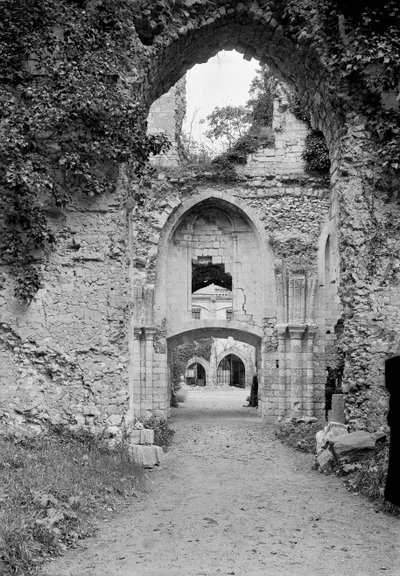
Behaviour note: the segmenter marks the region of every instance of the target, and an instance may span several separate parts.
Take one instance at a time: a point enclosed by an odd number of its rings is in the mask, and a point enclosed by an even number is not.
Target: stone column
[[[238,246],[238,237],[236,232],[231,232],[232,244],[232,286],[233,290],[232,299],[233,299],[232,306],[234,314],[241,311],[237,309],[238,304],[238,289],[237,291],[238,283],[238,268],[237,264]]]
[[[154,356],[153,340],[156,329],[152,327],[141,327],[134,329],[133,350],[133,359],[134,365],[132,371],[131,401],[132,413],[133,418],[151,416],[153,408],[153,378]]]
[[[151,416],[153,409],[153,385],[154,349],[153,342],[154,344],[154,335],[157,329],[152,327],[147,327],[145,330],[145,366],[144,389],[142,396],[143,400],[142,407],[145,416]]]
[[[129,401],[130,405],[129,410],[129,421],[133,422],[136,418],[140,416],[141,396],[141,333],[140,329],[133,329],[132,326],[130,330],[131,336],[129,339],[130,353],[130,362],[128,371],[129,375]]]
[[[308,325],[306,336],[305,367],[306,365],[305,374],[305,387],[303,397],[303,409],[306,416],[314,416],[314,370],[313,363],[314,353],[313,349],[314,345],[314,337],[316,330],[316,325]]]
[[[278,404],[279,416],[283,418],[286,414],[287,408],[287,401],[288,399],[286,371],[287,367],[286,348],[286,343],[288,339],[287,326],[286,324],[284,325],[277,325],[276,327],[278,334],[278,361],[279,365],[278,370]]]
[[[193,232],[191,232],[187,239],[186,250],[187,273],[186,275],[187,279],[186,294],[187,302],[186,304],[188,312],[192,313],[192,257],[193,249],[192,251],[193,237]]]
[[[288,326],[290,337],[290,354],[291,368],[290,372],[291,376],[290,395],[290,415],[296,417],[301,416],[303,411],[303,343],[302,339],[306,326],[304,325],[292,325],[294,324]]]

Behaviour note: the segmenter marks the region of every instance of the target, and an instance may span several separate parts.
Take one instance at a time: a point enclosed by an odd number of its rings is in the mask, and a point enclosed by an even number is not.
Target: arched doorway
[[[220,361],[218,368],[218,386],[232,386],[240,388],[245,388],[245,380],[246,376],[244,364],[240,358],[234,354],[228,354]]]
[[[185,373],[185,381],[187,385],[194,386],[199,386],[203,387],[207,385],[208,381],[208,363],[203,359],[195,357],[188,361]]]

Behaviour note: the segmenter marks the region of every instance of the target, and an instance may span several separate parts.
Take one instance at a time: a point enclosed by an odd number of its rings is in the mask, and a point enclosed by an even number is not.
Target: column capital
[[[288,325],[286,324],[276,324],[275,327],[278,333],[278,337],[282,338],[287,336],[288,334]]]
[[[151,340],[154,338],[154,334],[158,331],[156,327],[137,327],[135,328],[134,329],[134,336],[139,339],[142,339]]]
[[[301,339],[305,332],[307,328],[307,324],[290,324],[287,326],[289,333],[290,337],[294,339]]]

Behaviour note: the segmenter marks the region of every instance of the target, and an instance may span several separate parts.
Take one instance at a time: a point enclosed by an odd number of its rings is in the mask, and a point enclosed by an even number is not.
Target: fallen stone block
[[[145,445],[129,444],[129,452],[134,462],[142,466],[147,468],[151,468],[158,465],[162,463],[164,459],[164,455],[163,450],[161,447],[153,445]]]
[[[371,434],[375,441],[378,442],[385,442],[387,438],[387,435],[385,431],[379,430]]]
[[[318,420],[316,417],[310,416],[303,416],[305,417],[300,417],[296,419],[297,423],[313,423],[317,421]]]
[[[337,457],[341,457],[354,454],[354,453],[372,450],[375,448],[375,440],[369,432],[360,430],[362,431],[357,431],[336,437],[332,443],[332,448]]]
[[[135,430],[135,429],[131,431],[131,437],[130,435],[131,444],[140,444],[141,434],[142,430]]]
[[[334,457],[332,453],[329,449],[324,449],[318,454],[317,459],[318,465],[320,470],[325,473],[329,473],[332,469],[332,466],[334,461]]]
[[[144,445],[147,444],[154,444],[154,430],[150,429],[144,429],[140,431],[140,444]]]
[[[316,435],[316,448],[317,454],[321,452],[325,447],[337,437],[343,435],[348,434],[348,430],[347,426],[341,423],[331,421],[327,425],[324,429],[317,432]]]

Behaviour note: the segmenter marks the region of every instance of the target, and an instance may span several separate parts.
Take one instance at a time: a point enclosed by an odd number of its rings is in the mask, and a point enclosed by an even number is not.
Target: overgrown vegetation
[[[382,178],[382,166],[390,173],[400,175],[400,118],[399,101],[400,97],[398,81],[400,73],[400,6],[396,0],[389,0],[383,3],[376,0],[368,0],[364,2],[347,2],[343,0],[323,0],[317,4],[312,0],[289,0],[282,9],[282,15],[290,33],[300,39],[303,47],[310,47],[322,56],[325,68],[331,82],[331,93],[335,95],[338,109],[342,109],[344,113],[355,109],[364,120],[369,135],[376,145],[377,177]]]
[[[372,454],[350,462],[336,460],[333,465],[332,471],[338,476],[342,478],[349,490],[362,495],[374,502],[375,509],[390,513],[396,516],[400,516],[400,507],[394,505],[383,499],[383,493],[388,466],[389,448],[387,441],[379,441]],[[301,422],[291,419],[280,424],[276,431],[276,435],[281,441],[295,449],[312,454],[316,453],[316,440],[315,436],[318,431],[324,428],[325,422],[316,421],[312,422]]]
[[[3,220],[2,252],[16,279],[16,294],[28,302],[41,284],[41,264],[44,255],[54,247],[56,240],[48,213],[63,210],[72,195],[83,192],[93,197],[113,189],[120,162],[126,163],[128,172],[140,170],[150,154],[166,146],[165,138],[145,135],[145,115],[138,103],[144,73],[134,64],[163,32],[174,18],[186,23],[204,9],[204,3],[189,3],[183,7],[181,2],[138,0],[106,0],[95,2],[60,0],[3,0],[1,4],[0,57],[2,64],[0,95],[2,105],[0,113],[0,210]],[[275,18],[306,54],[316,54],[316,59],[329,83],[329,93],[336,110],[358,115],[365,124],[376,159],[374,178],[381,182],[384,168],[386,176],[400,175],[400,120],[398,79],[400,75],[400,7],[397,0],[356,2],[340,0],[278,0],[270,6]],[[231,160],[240,162],[254,146],[254,139],[241,143]],[[268,106],[258,103],[252,105],[254,114],[264,116],[260,126],[267,126]]]
[[[164,135],[146,136],[145,112],[131,97],[133,85],[139,80],[131,63],[141,49],[131,40],[135,33],[134,12],[128,0],[104,0],[88,9],[85,2],[42,0],[2,0],[1,5],[0,46],[1,75],[0,96],[2,104],[0,113],[0,213],[3,219],[4,232],[1,242],[3,255],[16,280],[16,294],[28,303],[41,285],[41,262],[45,254],[54,247],[56,240],[48,215],[66,207],[72,195],[79,193],[95,196],[114,190],[120,163],[125,163],[128,171],[139,172],[151,153],[157,153],[168,145]]]
[[[241,164],[246,164],[247,155],[255,152],[259,149],[265,147],[271,147],[275,144],[272,128],[274,89],[275,80],[271,77],[266,67],[260,67],[250,85],[249,98],[245,106],[234,107],[230,106],[215,109],[212,114],[207,117],[208,122],[211,127],[207,134],[213,138],[225,137],[227,146],[223,153],[219,154],[214,161],[218,166]]]
[[[310,172],[315,172],[319,174],[328,174],[330,169],[330,162],[329,153],[324,136],[321,131],[311,131],[307,136],[305,142],[305,148],[303,152],[303,158],[305,161],[305,169]]]
[[[78,540],[92,534],[95,530],[95,518],[108,516],[124,499],[136,496],[144,487],[144,477],[142,469],[131,461],[124,444],[111,449],[101,440],[84,430],[72,432],[62,427],[55,427],[44,436],[26,439],[10,438],[0,440],[2,458],[0,464],[0,572],[3,576],[36,574],[39,566],[49,557],[59,555],[68,547],[75,545]]]

